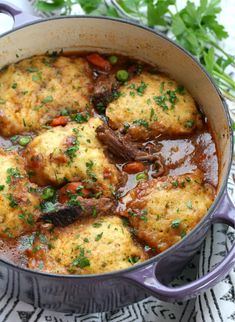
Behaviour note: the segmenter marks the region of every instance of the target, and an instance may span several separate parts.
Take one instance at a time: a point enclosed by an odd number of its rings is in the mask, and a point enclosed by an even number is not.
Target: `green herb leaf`
[[[138,256],[129,256],[128,258],[128,262],[129,262],[133,265],[137,263],[140,259],[140,257]]]
[[[101,234],[97,234],[96,238],[95,236],[95,241],[99,241],[102,237],[103,236],[103,232],[99,233]]]
[[[172,221],[171,226],[173,228],[178,228],[181,222],[181,219],[176,219]]]
[[[44,104],[49,103],[53,101],[53,97],[52,96],[49,96],[45,97],[42,101],[42,103],[46,103]]]
[[[36,6],[38,10],[45,12],[50,12],[54,10],[57,10],[61,8],[66,4],[66,0],[53,0],[49,2],[47,1],[42,0],[38,0],[36,3]]]
[[[146,128],[150,127],[149,126],[148,122],[146,120],[142,119],[140,119],[133,121],[134,126],[135,125],[144,126]]]

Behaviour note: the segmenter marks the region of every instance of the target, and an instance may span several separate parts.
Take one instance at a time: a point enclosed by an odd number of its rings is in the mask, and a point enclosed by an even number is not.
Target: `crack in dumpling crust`
[[[16,153],[6,153],[0,149],[1,176],[0,177],[0,237],[5,238],[13,238],[18,236],[33,229],[34,224],[38,218],[40,213],[38,209],[40,201],[36,190],[37,186],[29,182],[28,177],[24,168],[24,160]]]
[[[207,212],[213,202],[215,195],[214,189],[211,185],[204,183],[200,171],[193,174],[171,177],[164,177],[144,182],[140,184],[123,198],[122,202],[126,204],[126,210],[121,214],[127,217],[134,228],[137,237],[142,241],[146,243],[158,253],[163,251],[182,239],[186,234],[190,232]]]
[[[29,258],[28,267],[34,269],[40,269],[46,272],[64,274],[93,274],[113,271],[130,267],[136,263],[144,261],[147,257],[140,245],[136,244],[132,238],[131,234],[120,218],[115,216],[99,217],[101,218],[94,218],[78,221],[64,228],[56,228],[51,232],[41,232],[35,240],[34,244],[32,249],[37,249],[37,251],[28,250],[27,254]]]
[[[89,96],[92,89],[92,85],[91,72],[88,64],[84,58],[58,57],[50,57],[46,56],[36,56],[11,65],[0,71],[0,133],[5,136],[10,136],[24,132],[37,130],[54,118],[59,115],[62,110],[67,109],[69,112],[74,111],[83,111],[89,108]]]
[[[103,146],[96,137],[96,128],[104,123],[98,118],[91,118],[88,122],[81,124],[71,123],[63,127],[59,126],[46,131],[35,138],[27,147],[24,154],[27,162],[27,168],[32,174],[32,180],[40,185],[52,184],[59,185],[71,181],[83,181],[87,187],[96,192],[102,192],[104,196],[111,196],[118,186],[122,183],[123,177],[114,164],[111,163],[105,155]]]
[[[146,140],[150,138],[154,138],[156,135],[163,134],[171,136],[188,134],[192,133],[195,128],[200,128],[202,124],[200,113],[198,110],[192,97],[182,86],[178,86],[176,82],[160,74],[151,74],[143,71],[140,75],[136,76],[119,88],[118,98],[111,102],[106,109],[106,116],[108,117],[110,126],[114,129],[124,129],[136,140]]]

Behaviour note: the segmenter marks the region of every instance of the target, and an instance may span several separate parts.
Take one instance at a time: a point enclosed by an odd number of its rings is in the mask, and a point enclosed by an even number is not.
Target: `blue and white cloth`
[[[162,322],[166,321],[185,322],[229,322],[235,321],[235,267],[228,276],[214,287],[196,298],[183,303],[169,303],[161,301],[153,297],[149,297],[139,302],[124,308],[110,312],[84,315],[74,314],[67,314],[52,312],[31,306],[18,300],[17,293],[13,285],[8,285],[6,294],[13,294],[13,297],[5,296],[0,294],[0,322],[89,322],[153,322],[157,321]],[[194,279],[201,276],[221,261],[231,247],[235,240],[235,234],[232,229],[228,229],[225,225],[218,224],[213,226],[206,239],[201,249],[192,261],[187,266],[180,276],[174,282],[175,285],[185,282],[189,282]],[[222,6],[223,10],[220,17],[221,21],[226,27],[231,37],[222,45],[233,54],[235,51],[235,11],[234,0],[222,0]],[[33,13],[32,5],[35,0],[7,0],[22,8],[25,12]],[[228,184],[228,189],[235,202],[235,156]],[[4,31],[8,28],[6,20],[0,15],[0,33]],[[235,103],[230,104],[231,116],[235,122]]]

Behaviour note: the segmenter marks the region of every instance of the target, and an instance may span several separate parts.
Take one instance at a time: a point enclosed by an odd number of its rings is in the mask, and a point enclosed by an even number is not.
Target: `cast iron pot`
[[[148,295],[152,295],[163,300],[184,300],[195,296],[200,292],[211,287],[226,275],[235,262],[235,250],[234,246],[219,265],[203,277],[184,286],[172,288],[167,285],[182,269],[185,264],[192,258],[200,247],[211,225],[217,222],[223,223],[234,227],[235,215],[235,207],[228,194],[226,185],[231,164],[233,151],[233,136],[227,107],[220,93],[212,80],[200,64],[187,52],[170,40],[148,28],[124,21],[100,17],[77,16],[53,18],[41,20],[23,13],[17,8],[0,0],[0,11],[8,13],[14,17],[15,29],[1,36],[0,41],[0,68],[6,65],[37,54],[41,54],[47,51],[60,49],[82,51],[96,51],[108,53],[121,53],[157,65],[159,69],[170,75],[189,90],[207,116],[214,132],[220,158],[219,169],[220,173],[218,193],[216,199],[208,212],[198,225],[181,241],[166,251],[140,264],[128,269],[97,275],[69,276],[41,273],[18,267],[6,260],[0,260],[0,268],[1,290],[6,293],[11,284],[15,292],[11,294],[28,303],[41,307],[57,311],[86,313],[113,310],[140,300]]]

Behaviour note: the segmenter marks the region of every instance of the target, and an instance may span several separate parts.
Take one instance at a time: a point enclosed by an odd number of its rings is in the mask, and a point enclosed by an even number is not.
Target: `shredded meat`
[[[137,144],[129,140],[127,137],[116,134],[113,130],[106,125],[100,125],[96,130],[98,139],[102,142],[113,155],[120,157],[126,161],[134,160],[135,161],[144,161],[157,164],[158,170],[156,176],[162,175],[164,171],[164,168],[160,157],[158,153],[151,151],[148,146],[147,151],[145,151],[140,149]]]
[[[95,82],[94,91],[92,98],[92,102],[100,112],[100,108],[99,105],[102,105],[104,109],[107,105],[113,98],[114,93],[116,92],[119,86],[119,84],[116,79],[114,74],[110,74],[106,75],[107,74],[105,74],[99,75]]]
[[[39,218],[43,221],[50,222],[56,226],[60,226],[64,227],[72,223],[81,217],[85,217],[103,215],[111,214],[115,208],[115,201],[108,198],[102,198],[98,199],[92,198],[87,198],[77,197],[77,201],[81,204],[76,206],[63,206],[59,205],[56,210],[51,212],[45,213]]]

